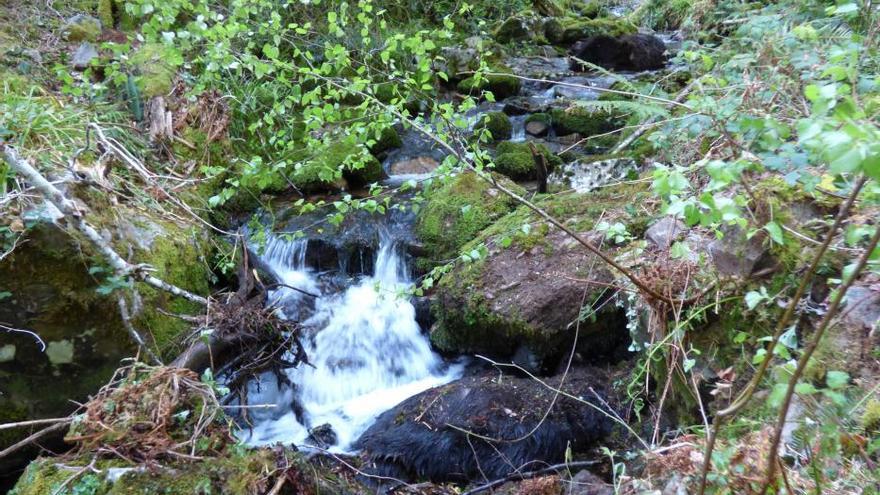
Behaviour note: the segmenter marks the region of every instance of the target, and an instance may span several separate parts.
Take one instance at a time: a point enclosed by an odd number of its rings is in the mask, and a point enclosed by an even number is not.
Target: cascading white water
[[[510,117],[510,120],[512,128],[512,133],[510,141],[515,142],[522,142],[526,140],[526,120],[529,115],[522,115],[518,116]]]
[[[431,387],[449,382],[461,375],[462,366],[447,365],[434,353],[416,321],[415,309],[406,297],[400,297],[399,292],[411,284],[404,261],[393,241],[385,235],[381,240],[373,275],[356,280],[354,284],[339,292],[320,295],[315,303],[314,312],[303,324],[310,336],[304,342],[311,366],[303,365],[288,371],[290,382],[296,387],[295,392],[277,387],[273,378],[249,386],[249,403],[254,404],[273,403],[284,409],[254,416],[254,428],[240,432],[247,442],[254,445],[285,443],[304,444],[311,428],[327,424],[332,426],[338,440],[331,450],[346,451],[378,415],[407,398]],[[276,272],[282,283],[314,293],[321,293],[317,274],[305,265],[307,241],[288,242],[272,238],[266,248],[263,261]],[[271,294],[285,309],[286,316],[308,296],[283,287]],[[292,407],[295,400],[301,407],[301,418],[297,417]]]

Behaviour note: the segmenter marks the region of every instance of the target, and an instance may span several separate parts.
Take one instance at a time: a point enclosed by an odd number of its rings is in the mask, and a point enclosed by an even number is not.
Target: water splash
[[[284,242],[277,239],[270,240],[263,256],[264,262],[275,271],[283,283],[321,294],[315,302],[314,312],[304,323],[308,336],[304,343],[312,367],[304,365],[288,371],[287,377],[296,389],[279,385],[273,377],[268,376],[248,388],[250,404],[272,403],[280,405],[273,410],[257,411],[252,416],[254,429],[241,431],[242,437],[252,446],[277,443],[307,444],[310,429],[326,424],[330,425],[338,440],[331,450],[345,451],[381,413],[409,397],[429,388],[446,383],[461,375],[461,365],[447,365],[434,353],[416,321],[415,309],[408,299],[398,294],[412,284],[399,246],[388,236],[382,236],[372,276],[359,278],[348,287],[334,293],[321,293],[317,274],[305,265],[307,241]],[[283,287],[269,296],[287,308],[302,304],[305,295]]]

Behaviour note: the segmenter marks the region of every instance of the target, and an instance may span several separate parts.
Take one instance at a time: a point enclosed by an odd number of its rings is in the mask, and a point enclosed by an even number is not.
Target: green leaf
[[[826,383],[829,388],[834,389],[840,389],[848,385],[850,380],[850,376],[848,373],[840,371],[828,371],[826,375]]]
[[[774,221],[770,221],[763,227],[768,233],[772,241],[779,245],[784,245],[784,238],[782,229],[779,224]]]
[[[795,387],[795,393],[802,395],[811,395],[815,394],[818,390],[811,384],[806,382],[800,382]]]

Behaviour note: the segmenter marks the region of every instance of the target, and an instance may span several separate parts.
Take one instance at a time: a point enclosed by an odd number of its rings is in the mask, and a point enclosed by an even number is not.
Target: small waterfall
[[[526,140],[526,128],[525,130],[527,115],[516,116],[510,117],[511,124],[512,128],[512,133],[510,141],[515,142],[522,142]]]
[[[316,273],[306,266],[307,241],[284,242],[278,239],[270,239],[262,259],[275,271],[282,283],[320,294],[315,302],[313,314],[303,323],[307,333],[304,343],[311,366],[302,365],[286,373],[295,390],[278,388],[274,376],[249,386],[249,404],[275,403],[276,409],[252,414],[253,429],[241,431],[242,438],[252,445],[281,443],[308,444],[309,430],[329,423],[337,439],[331,450],[345,452],[378,415],[409,397],[429,388],[446,383],[461,375],[461,365],[447,365],[434,353],[416,321],[415,309],[406,297],[401,297],[399,292],[412,285],[400,247],[388,236],[382,236],[372,275],[355,280],[350,286],[334,293],[322,293]],[[270,296],[285,308],[302,304],[307,295],[282,287]]]

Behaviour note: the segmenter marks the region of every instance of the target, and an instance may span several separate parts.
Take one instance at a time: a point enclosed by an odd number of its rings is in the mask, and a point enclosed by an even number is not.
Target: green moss
[[[207,261],[210,254],[210,247],[205,238],[205,233],[198,229],[186,229],[167,222],[164,226],[165,235],[155,238],[148,250],[137,253],[137,259],[150,264],[157,270],[157,276],[169,283],[186,289],[196,294],[205,295],[209,293],[209,283],[212,277]],[[169,358],[176,355],[182,338],[191,328],[189,323],[168,314],[192,315],[200,313],[203,308],[199,305],[151,287],[142,286],[138,289],[145,302],[143,314],[135,320],[137,324],[149,332],[160,353]]]
[[[97,13],[100,20],[103,25],[109,28],[113,28],[115,24],[114,13],[114,0],[98,0]]]
[[[545,34],[551,43],[565,45],[569,45],[577,41],[600,35],[615,36],[620,36],[637,32],[637,26],[625,19],[611,18],[598,18],[594,19],[565,19],[551,26],[545,25]]]
[[[102,31],[101,21],[93,17],[84,15],[78,15],[75,19],[64,26],[64,38],[73,43],[85,41],[93,42],[97,40]]]
[[[500,43],[509,43],[513,41],[523,40],[528,38],[530,33],[527,25],[525,19],[519,16],[514,16],[503,21],[498,27],[493,34],[494,38]]]
[[[552,118],[549,114],[541,112],[542,113],[536,113],[528,115],[525,121],[526,124],[533,122],[540,122],[549,125],[552,123]]]
[[[177,58],[170,48],[158,43],[146,43],[136,50],[131,56],[130,61],[139,75],[136,80],[142,95],[146,99],[170,93],[176,73],[178,64],[176,62]]]
[[[623,123],[622,115],[577,106],[565,109],[553,108],[550,113],[553,127],[558,135],[578,134],[582,137],[588,137],[607,133],[620,127]],[[591,144],[599,146],[613,142],[615,136],[609,136],[611,139],[591,140]]]
[[[521,88],[521,80],[512,75],[505,75],[511,70],[504,68],[492,69],[495,73],[486,75],[478,82],[476,78],[472,76],[459,82],[456,89],[461,93],[478,96],[484,91],[491,91],[496,100],[501,100],[518,94]]]
[[[445,183],[433,188],[426,193],[427,200],[419,212],[416,228],[417,234],[424,244],[429,258],[434,262],[455,258],[463,246],[494,220],[509,212],[514,207],[514,201],[492,187],[488,182],[477,177],[474,173],[466,172],[457,175]],[[503,178],[498,177],[505,185],[522,193],[522,189]]]
[[[498,141],[510,139],[512,132],[512,125],[510,119],[504,112],[489,112],[482,117],[475,127],[476,130],[487,129],[491,134],[494,141]]]
[[[382,129],[381,134],[376,139],[376,143],[370,147],[370,152],[374,155],[378,155],[388,150],[401,147],[403,143],[399,134],[393,126],[389,126]]]
[[[503,142],[498,145],[496,149],[496,155],[494,161],[496,171],[509,177],[516,180],[530,179],[535,177],[535,163],[528,143],[523,143]],[[561,158],[554,154],[544,144],[535,144],[536,148],[546,159],[551,170],[563,164]]]
[[[880,400],[872,398],[866,405],[861,417],[861,425],[866,432],[874,434],[880,431]]]

